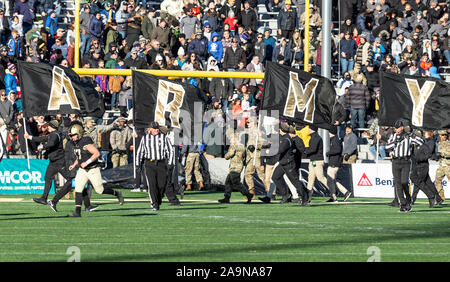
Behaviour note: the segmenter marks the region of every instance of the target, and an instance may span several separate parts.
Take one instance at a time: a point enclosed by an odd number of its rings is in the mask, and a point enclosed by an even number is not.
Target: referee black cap
[[[398,119],[400,120],[395,121],[394,126],[396,128],[402,127],[403,126],[407,126],[408,124],[408,122],[407,121],[403,119]]]
[[[159,123],[155,121],[153,121],[151,122],[149,127],[155,129],[159,129],[160,127]]]

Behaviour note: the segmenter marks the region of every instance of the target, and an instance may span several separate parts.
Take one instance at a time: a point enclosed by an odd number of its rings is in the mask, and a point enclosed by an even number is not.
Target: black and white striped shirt
[[[0,144],[0,161],[2,160],[3,156],[6,151],[3,145],[3,141],[1,141]]]
[[[410,157],[412,152],[412,145],[421,145],[424,143],[422,138],[419,137],[414,135],[406,136],[405,132],[401,134],[400,135],[395,133],[389,139],[385,147],[386,150],[389,150],[393,152],[392,156],[394,159],[399,158]]]
[[[141,140],[140,144],[136,153],[136,165],[141,164],[142,160],[167,160],[169,165],[174,165],[174,149],[170,140],[164,133],[160,133],[155,136],[151,134],[146,134]]]

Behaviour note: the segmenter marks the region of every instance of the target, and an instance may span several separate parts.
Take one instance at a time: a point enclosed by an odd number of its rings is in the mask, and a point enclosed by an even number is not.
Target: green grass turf
[[[122,262],[126,261],[181,262],[223,261],[256,262],[344,261],[363,262],[370,260],[373,247],[379,251],[381,261],[450,261],[450,206],[446,204],[429,210],[427,201],[419,199],[411,213],[399,213],[397,208],[387,206],[388,199],[366,199],[350,198],[347,203],[326,203],[327,198],[313,198],[311,206],[301,207],[297,204],[263,204],[256,200],[250,205],[245,205],[240,193],[233,193],[231,204],[219,204],[216,200],[222,198],[223,193],[194,191],[186,193],[181,206],[170,206],[165,198],[160,211],[156,212],[151,211],[147,194],[124,191],[125,204],[121,207],[115,198],[93,193],[92,202],[101,205],[99,210],[89,213],[84,211],[81,218],[64,218],[74,210],[73,200],[58,203],[58,213],[53,212],[49,207],[34,203],[31,195],[1,196],[2,200],[9,198],[24,198],[19,202],[0,202],[0,261],[66,261],[72,255],[66,253],[71,246],[79,247],[82,261]]]

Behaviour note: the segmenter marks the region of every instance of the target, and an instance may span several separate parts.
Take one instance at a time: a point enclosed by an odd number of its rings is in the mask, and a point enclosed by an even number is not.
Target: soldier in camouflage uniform
[[[129,127],[125,125],[126,119],[120,116],[117,120],[118,125],[117,129],[112,131],[110,137],[110,143],[113,151],[112,152],[111,160],[114,168],[127,165],[128,161],[128,157],[126,145],[132,138],[132,131]]]
[[[249,193],[253,195],[253,199],[255,198],[254,187],[253,175],[256,171],[261,181],[265,181],[264,170],[259,169],[261,168],[261,148],[263,143],[260,132],[257,126],[257,117],[250,117],[247,122],[248,122],[248,129],[246,130],[248,135],[248,139],[246,151],[246,155],[244,177],[245,181],[248,187]]]
[[[448,134],[447,130],[441,130],[438,132],[440,136],[440,141],[438,144],[438,151],[440,159],[439,162],[439,166],[436,172],[435,183],[436,188],[442,200],[445,200],[444,192],[442,184],[442,181],[445,176],[450,180],[450,142],[448,139]]]
[[[192,189],[191,184],[192,186],[192,172],[194,173],[195,179],[199,185],[199,190],[202,190],[204,186],[203,183],[203,179],[202,175],[200,171],[200,145],[199,144],[195,145],[183,145],[181,152],[181,155],[186,155],[185,172],[186,186],[186,191],[190,191]]]
[[[231,144],[226,155],[225,154],[225,159],[230,160],[229,167],[229,173],[226,180],[225,185],[225,190],[224,199],[218,200],[220,204],[221,203],[230,203],[231,192],[235,189],[240,191],[243,195],[247,196],[247,203],[251,202],[253,195],[249,193],[242,183],[240,175],[243,169],[243,164],[245,156],[245,148],[238,140],[238,134],[233,134],[230,139]]]

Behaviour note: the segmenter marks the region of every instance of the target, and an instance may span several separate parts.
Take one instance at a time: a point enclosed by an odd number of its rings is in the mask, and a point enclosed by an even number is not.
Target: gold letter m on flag
[[[319,81],[318,79],[313,78],[303,87],[298,78],[298,74],[294,72],[289,72],[289,83],[288,94],[283,114],[289,117],[294,117],[295,115],[296,109],[304,114],[304,121],[312,123],[314,122],[315,102],[315,91]]]

